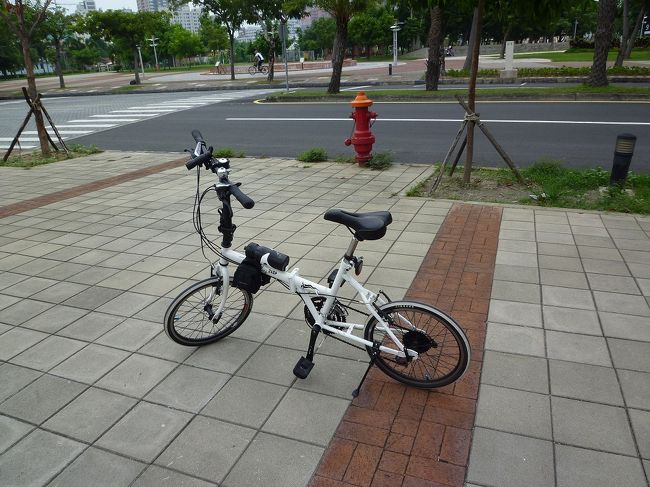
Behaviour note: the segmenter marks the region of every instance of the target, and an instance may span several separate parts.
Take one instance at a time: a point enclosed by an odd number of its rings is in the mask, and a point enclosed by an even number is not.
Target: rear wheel
[[[224,309],[221,314],[217,314],[221,302],[222,278],[216,276],[198,282],[183,291],[170,305],[165,314],[164,324],[167,335],[173,340],[181,345],[192,346],[204,345],[220,340],[234,331],[245,321],[251,311],[253,298],[249,292],[230,286]]]
[[[445,386],[459,379],[468,368],[470,352],[468,341],[460,326],[449,317],[434,307],[416,302],[403,301],[388,303],[380,308],[380,314],[389,323],[389,328],[405,348],[417,352],[417,358],[406,359],[384,352],[379,352],[375,359],[375,364],[389,376],[407,385],[422,388],[433,388]],[[375,318],[371,317],[364,330],[365,339],[394,349],[398,347]],[[374,352],[370,346],[366,348],[371,357]]]
[[[257,70],[255,66],[250,66],[248,69],[249,74],[252,76],[256,74]]]
[[[268,67],[266,66],[262,66],[259,71],[263,74],[267,74],[268,70]]]

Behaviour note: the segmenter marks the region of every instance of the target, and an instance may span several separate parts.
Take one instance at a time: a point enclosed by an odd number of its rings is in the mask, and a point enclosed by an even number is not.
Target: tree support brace
[[[517,179],[520,183],[525,183],[513,161],[480,119],[480,114],[472,112],[469,107],[461,97],[456,94],[456,99],[466,112],[462,124],[443,161],[430,191],[430,195],[436,191],[442,181],[446,167],[450,160],[458,144],[467,128],[470,123],[474,124],[480,129],[514,174]],[[463,141],[450,169],[450,176],[454,172],[467,143],[467,134],[466,132]]]
[[[22,87],[22,91],[26,101],[30,108],[23,122],[3,158],[3,162],[6,162],[18,141],[20,136],[28,123],[37,106],[45,115],[66,154],[69,154],[69,151],[49,114],[42,103],[40,92],[34,100],[31,99],[25,87]],[[59,149],[47,131],[46,130],[47,137],[49,142],[56,152],[60,150]]]

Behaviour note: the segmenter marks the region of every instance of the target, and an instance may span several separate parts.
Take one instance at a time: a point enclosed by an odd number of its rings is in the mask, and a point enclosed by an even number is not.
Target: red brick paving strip
[[[501,217],[501,208],[456,203],[449,212],[407,293],[407,297],[435,305],[449,314],[462,325],[468,335],[472,350],[470,367],[464,377],[456,383],[434,391],[419,390],[401,385],[374,367],[360,394],[348,409],[311,480],[310,487],[461,487],[465,479],[483,355],[487,315],[493,276]]]
[[[91,192],[95,191],[160,172],[177,167],[182,163],[186,162],[187,158],[182,158],[164,163],[150,166],[137,170],[66,189],[9,205],[0,208],[0,218],[15,215],[33,209]]]

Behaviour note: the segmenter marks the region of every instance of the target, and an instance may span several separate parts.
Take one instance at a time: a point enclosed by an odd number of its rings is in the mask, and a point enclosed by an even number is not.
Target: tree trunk
[[[641,30],[643,19],[646,14],[650,9],[650,0],[645,7],[642,7],[638,15],[631,35],[624,54],[624,59],[630,59],[632,50]]]
[[[621,41],[617,57],[615,62],[615,66],[622,67],[628,43],[630,42],[629,10],[629,0],[623,0],[623,29]]]
[[[479,45],[481,40],[477,41],[478,13],[478,8],[475,8],[474,11],[473,18],[468,47],[466,58],[463,66],[463,70],[468,71],[470,70],[472,63],[472,54],[474,50],[474,44],[479,41]]]
[[[269,44],[268,59],[268,70],[267,81],[272,82],[274,79],[274,73],[275,51],[275,39],[272,34],[268,40]]]
[[[468,95],[468,105],[473,114],[475,111],[476,82],[479,64],[480,43],[480,39],[482,27],[482,15],[484,8],[485,0],[479,0],[478,7],[474,14],[477,14],[476,29],[476,37],[477,41],[474,43],[472,55],[471,74]],[[474,130],[475,126],[475,121],[469,121],[467,125],[466,160],[464,167],[463,180],[465,184],[470,183],[473,161]]]
[[[336,19],[336,33],[333,46],[332,59],[332,75],[327,92],[330,94],[334,94],[340,92],[340,84],[343,64],[347,42],[348,28],[348,24],[349,18],[346,16]]]
[[[509,22],[503,34],[503,36],[500,54],[500,59],[505,59],[506,44],[509,39],[510,34],[512,27],[512,26]]]
[[[142,83],[141,82],[139,72],[139,58],[137,48],[133,48],[134,64],[135,83],[138,85]]]
[[[62,71],[62,57],[61,40],[57,39],[55,42],[56,56],[55,69],[59,79],[60,88],[62,89],[65,88],[65,83]]]
[[[36,100],[38,94],[35,79],[34,68],[30,51],[30,39],[25,27],[24,18],[20,18],[19,33],[27,77],[28,89],[28,94],[32,101]],[[39,104],[33,104],[33,110],[39,141],[42,156],[47,157],[51,155],[51,152],[45,127],[43,115]]]
[[[234,45],[234,31],[229,30],[229,38],[230,44],[229,48],[230,54],[231,80],[235,80],[235,66]]]
[[[437,90],[440,75],[441,67],[442,35],[442,8],[438,5],[434,5],[430,10],[430,16],[431,22],[428,37],[428,56],[426,74],[426,90],[429,91]]]
[[[591,73],[587,82],[591,86],[608,86],[607,71],[607,59],[612,37],[612,28],[616,10],[616,0],[599,0],[597,27],[595,35],[595,43],[594,56]]]

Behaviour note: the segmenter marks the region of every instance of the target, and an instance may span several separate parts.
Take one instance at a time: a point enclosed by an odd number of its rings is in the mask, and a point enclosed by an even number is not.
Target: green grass
[[[518,68],[518,78],[533,77],[562,77],[573,76],[582,77],[589,76],[591,72],[591,66],[576,67],[562,66],[552,67]],[[650,76],[650,67],[634,66],[625,66],[621,67],[612,67],[607,70],[608,75],[613,76]],[[478,78],[495,78],[499,76],[499,70],[493,69],[484,69],[479,71]],[[468,78],[470,74],[467,70],[447,70],[447,76],[453,78]]]
[[[302,153],[297,156],[297,160],[303,162],[323,162],[328,160],[328,156],[326,151],[322,148],[312,148]]]
[[[611,85],[604,87],[592,87],[584,84],[575,86],[554,86],[539,88],[530,87],[494,88],[477,88],[477,95],[479,99],[483,97],[488,98],[539,95],[548,95],[611,94],[640,95],[650,95],[650,87]],[[412,90],[401,90],[374,90],[368,92],[368,97],[375,101],[390,100],[437,100],[454,99],[455,95],[467,96],[467,89],[448,89],[436,91]],[[326,101],[343,101],[348,102],[352,100],[353,96],[346,92],[330,95],[323,90],[302,90],[297,92],[270,95],[265,100],[270,101],[302,101],[306,99],[314,99]]]
[[[52,152],[52,156],[44,157],[37,151],[19,155],[13,155],[4,163],[0,158],[0,166],[29,169],[37,166],[54,163],[59,161],[77,158],[101,152],[95,145],[85,146],[79,144],[75,144],[68,147],[70,153],[68,156],[64,151],[56,152]]]
[[[514,55],[515,58],[520,59],[539,58],[548,59],[555,62],[589,62],[593,61],[594,50],[590,49],[570,49],[566,51],[558,51],[546,53],[519,53]],[[650,48],[634,48],[631,55],[631,60],[636,61],[645,61],[650,60]],[[615,61],[618,53],[618,49],[610,49],[608,56],[608,60]]]
[[[375,170],[384,170],[389,168],[393,163],[393,157],[390,153],[386,152],[380,152],[372,155],[372,157],[367,164],[370,169]]]
[[[213,157],[220,158],[241,158],[245,157],[245,153],[241,151],[237,151],[233,149],[228,147],[222,148],[215,148],[213,151]]]
[[[529,205],[611,211],[629,213],[650,214],[650,175],[630,172],[624,188],[615,187],[600,191],[609,185],[610,173],[602,168],[580,169],[567,168],[555,161],[540,161],[527,168],[519,169],[526,182],[525,186],[519,185],[511,171],[507,168],[493,169],[476,168],[472,172],[471,188],[476,189],[488,181],[489,190],[483,192],[483,201],[502,202],[513,202],[507,198],[499,199],[499,188],[510,189],[519,188],[524,195],[533,194],[537,199],[522,197],[517,203]],[[407,191],[407,196],[425,196],[428,186],[428,181],[418,183]],[[457,168],[452,186],[462,187],[462,168]],[[446,197],[444,190],[436,196]],[[450,179],[446,177],[443,181],[450,185]]]

